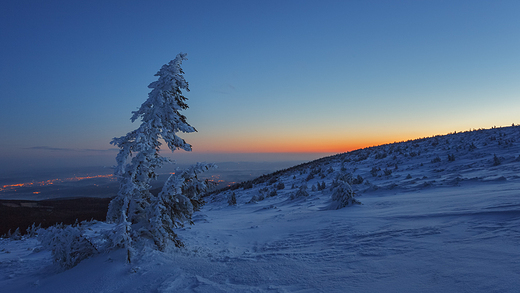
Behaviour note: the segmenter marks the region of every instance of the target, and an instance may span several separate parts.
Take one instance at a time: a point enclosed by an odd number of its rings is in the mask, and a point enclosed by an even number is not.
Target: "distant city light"
[[[30,187],[43,186],[52,185],[56,183],[78,181],[89,179],[106,178],[111,180],[115,180],[114,174],[108,174],[106,175],[85,176],[79,177],[73,177],[62,179],[52,179],[44,181],[36,182],[19,183],[17,184],[3,185],[0,189],[0,191],[16,191],[17,188],[22,187]],[[41,192],[32,192],[35,194],[39,194]]]

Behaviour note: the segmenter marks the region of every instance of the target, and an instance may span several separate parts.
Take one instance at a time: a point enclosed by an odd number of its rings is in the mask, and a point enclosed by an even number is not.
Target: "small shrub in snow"
[[[384,172],[385,177],[386,176],[390,176],[392,174],[392,170],[390,169],[385,169]]]
[[[34,222],[31,226],[26,229],[26,235],[29,237],[33,237],[37,236],[37,231],[42,228],[40,223],[37,227]]]
[[[376,153],[375,158],[376,159],[383,159],[387,157],[387,153],[386,152],[382,152],[380,153]]]
[[[243,183],[243,188],[244,190],[248,189],[252,189],[253,188],[253,184],[252,181],[247,181]]]
[[[378,173],[381,169],[378,167],[374,167],[376,166],[372,167],[371,171],[370,172],[373,177],[377,177],[378,175]]]
[[[501,159],[496,156],[496,154],[494,154],[493,161],[493,165],[496,166],[500,165],[501,163]]]
[[[307,185],[303,184],[304,185],[300,186],[298,190],[289,197],[292,199],[294,199],[304,197],[308,197],[309,195],[309,193],[307,191]]]
[[[312,185],[311,190],[312,191],[314,192],[318,190],[317,189],[316,185]]]
[[[234,191],[230,196],[228,200],[228,204],[231,206],[233,206],[237,205],[236,195]]]
[[[314,179],[314,174],[313,173],[309,173],[309,174],[306,178],[306,179],[304,180],[309,181],[313,179]]]
[[[361,175],[357,175],[357,177],[353,179],[352,180],[352,184],[362,184],[364,180],[364,179]]]
[[[408,174],[405,179],[412,179],[412,178],[411,174]]]
[[[432,162],[430,163],[437,163],[441,162],[441,158],[438,156],[436,157],[430,161]]]
[[[451,162],[455,161],[455,157],[454,154],[448,154],[448,161]]]
[[[364,150],[361,150],[364,152],[359,153],[357,157],[354,159],[356,162],[360,162],[365,160],[369,158],[369,152],[368,152]]]
[[[275,187],[279,190],[285,189],[285,184],[282,182],[281,182]]]
[[[355,194],[350,185],[346,182],[342,181],[334,190],[331,197],[332,202],[329,207],[331,209],[339,209],[355,204],[359,204],[361,203],[354,198]]]
[[[258,201],[258,197],[255,195],[253,195],[251,199],[249,199],[251,200],[246,203],[248,204],[257,203]]]
[[[9,230],[6,236],[10,239],[13,240],[21,240],[22,238],[21,233],[19,227],[12,233],[11,234],[11,230]]]
[[[274,189],[267,195],[270,197],[278,196],[277,195],[277,191],[278,190]]]
[[[338,172],[335,178],[336,181],[344,181],[349,183],[350,184],[353,180],[353,174],[348,172]]]
[[[46,229],[40,229],[38,232],[38,239],[41,243],[44,249],[51,250],[53,261],[66,269],[73,267],[83,260],[98,252],[97,251],[93,244],[84,235],[84,231],[80,225],[76,224],[77,225],[66,225],[68,226],[59,225],[53,226]]]

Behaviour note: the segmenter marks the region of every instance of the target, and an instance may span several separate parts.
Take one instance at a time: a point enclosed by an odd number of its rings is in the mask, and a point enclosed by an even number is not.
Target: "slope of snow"
[[[124,252],[118,251],[95,256],[66,271],[61,271],[51,263],[49,252],[40,250],[34,237],[16,241],[0,239],[0,292],[515,292],[520,286],[520,127],[508,127],[454,134],[369,148],[322,159],[261,177],[257,180],[211,194],[202,210],[194,216],[195,225],[187,227],[178,233],[187,246],[183,249],[172,249],[164,254],[145,248],[131,264],[126,264]],[[363,177],[353,187],[361,204],[337,210],[329,210],[332,182],[340,172]],[[293,198],[302,184],[308,185],[308,197]],[[229,206],[228,199],[234,191],[237,198],[237,206]],[[317,191],[317,183],[326,183],[326,189]],[[91,229],[100,229],[104,223],[97,223]]]

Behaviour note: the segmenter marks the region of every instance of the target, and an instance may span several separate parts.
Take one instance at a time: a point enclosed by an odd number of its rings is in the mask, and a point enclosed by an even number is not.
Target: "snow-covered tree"
[[[147,86],[152,89],[148,95],[148,99],[142,104],[138,111],[134,111],[131,118],[132,122],[141,119],[140,127],[120,138],[114,138],[111,144],[118,146],[120,150],[116,158],[117,166],[115,172],[120,184],[120,189],[116,197],[111,201],[107,215],[107,221],[118,224],[110,238],[114,246],[131,247],[134,237],[145,236],[151,237],[160,249],[164,248],[168,240],[172,240],[177,246],[182,246],[181,242],[177,239],[173,229],[182,226],[186,220],[191,222],[191,214],[200,207],[202,203],[200,196],[206,189],[209,183],[198,180],[197,175],[215,165],[199,163],[183,171],[178,171],[168,179],[162,191],[157,195],[150,193],[151,181],[157,178],[156,169],[171,161],[160,154],[161,139],[165,141],[168,147],[172,152],[179,149],[191,152],[192,146],[176,134],[180,132],[188,133],[196,131],[180,112],[188,108],[183,92],[189,90],[181,68],[182,61],[186,59],[186,54],[180,53],[175,59],[166,64],[157,72],[158,80]]]
[[[350,183],[352,178],[352,174],[343,172],[338,174],[337,179],[333,183],[331,199],[331,204],[329,205],[329,209],[340,209],[350,205],[356,204],[360,204],[360,202],[354,198],[355,194],[352,188]]]
[[[186,117],[179,112],[189,107],[185,102],[187,98],[183,96],[182,90],[189,91],[188,84],[184,78],[181,67],[182,61],[187,59],[186,54],[180,53],[175,59],[164,65],[154,76],[158,76],[158,80],[151,83],[148,87],[152,89],[148,95],[148,99],[142,104],[138,111],[134,111],[131,120],[133,122],[141,118],[141,125],[135,130],[121,137],[112,139],[111,144],[118,146],[120,150],[116,158],[117,166],[115,173],[119,179],[120,187],[118,195],[110,204],[107,219],[116,223],[126,222],[135,223],[142,221],[144,216],[146,207],[152,200],[150,192],[150,181],[158,176],[154,170],[170,160],[159,155],[161,143],[160,139],[164,140],[172,151],[179,149],[190,151],[192,146],[176,135],[178,131],[188,133],[197,131],[187,123]]]

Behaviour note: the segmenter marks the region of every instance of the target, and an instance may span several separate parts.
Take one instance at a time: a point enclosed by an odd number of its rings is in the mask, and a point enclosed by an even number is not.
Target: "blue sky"
[[[136,110],[146,98],[157,70],[180,52],[189,53],[183,66],[191,91],[186,94],[190,108],[184,114],[199,133],[182,136],[194,147],[194,153],[187,155],[176,152],[173,157],[210,160],[218,157],[232,160],[235,153],[247,159],[247,153],[336,153],[372,145],[458,131],[519,123],[520,95],[520,2],[515,1],[66,1],[21,1],[4,2],[0,11],[0,162],[5,166],[57,165],[66,161],[72,164],[115,164],[115,152],[109,143],[113,137],[123,135],[139,126],[130,122],[131,111]]]

